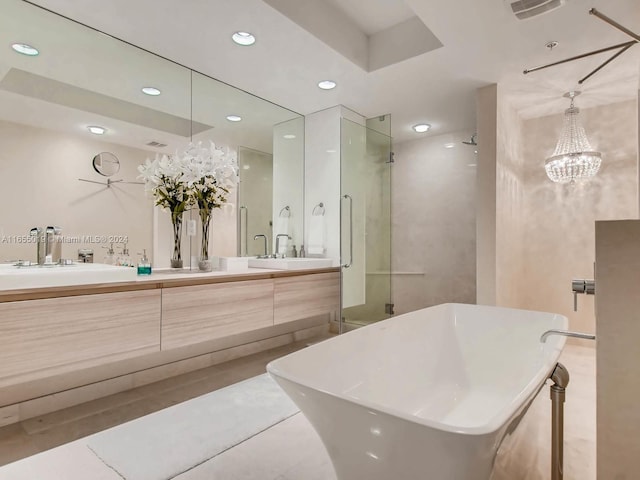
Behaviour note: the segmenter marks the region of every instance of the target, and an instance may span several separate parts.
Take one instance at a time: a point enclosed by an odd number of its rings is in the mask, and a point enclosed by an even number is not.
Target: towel
[[[280,234],[285,234],[291,236],[289,232],[289,217],[279,216],[276,221],[274,232],[274,242],[277,235]],[[287,254],[288,238],[284,237],[280,237],[278,250],[277,254]]]
[[[308,244],[306,250],[307,254],[314,255],[323,255],[325,252],[325,215],[312,215],[310,219],[308,239]]]

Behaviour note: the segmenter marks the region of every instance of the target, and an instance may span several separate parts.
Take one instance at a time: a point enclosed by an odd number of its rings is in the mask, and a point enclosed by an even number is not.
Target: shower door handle
[[[349,200],[349,262],[342,265],[343,268],[350,268],[353,263],[353,199],[350,195],[346,194],[341,198]]]
[[[239,230],[238,240],[241,247],[238,250],[241,257],[242,255],[242,210],[245,210],[245,226],[244,230],[245,246],[244,256],[248,256],[248,208],[245,206],[241,206],[239,212],[239,220],[238,224]]]

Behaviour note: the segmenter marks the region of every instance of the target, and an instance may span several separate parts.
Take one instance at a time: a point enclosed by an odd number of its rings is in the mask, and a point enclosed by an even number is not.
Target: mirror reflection
[[[277,136],[285,124],[303,123],[300,115],[211,78],[19,0],[5,0],[0,25],[0,77],[0,182],[0,201],[4,206],[20,204],[20,208],[4,208],[0,220],[0,261],[35,260],[36,247],[28,241],[31,228],[59,225],[63,258],[77,260],[80,251],[93,250],[95,263],[115,258],[128,247],[133,257],[144,249],[152,253],[154,267],[168,267],[173,246],[169,214],[159,209],[140,183],[138,166],[160,154],[170,155],[185,151],[190,143],[210,144],[237,151],[242,162],[247,152],[257,152],[272,159],[271,173],[262,180],[270,185],[259,186],[241,169],[239,186],[229,193],[227,203],[214,212],[209,241],[211,255],[231,256],[255,253],[253,240],[243,246],[239,240],[250,235],[238,221],[241,202],[262,207],[260,227],[270,238],[278,233],[265,228],[273,223],[273,210],[285,200],[292,206],[290,233],[302,237],[302,210],[304,128],[289,145]],[[182,231],[185,268],[198,255],[201,230],[197,224]],[[197,211],[190,210],[184,215],[186,220],[198,221]],[[10,47],[14,44],[27,45],[20,52]],[[116,173],[119,181],[104,181]]]

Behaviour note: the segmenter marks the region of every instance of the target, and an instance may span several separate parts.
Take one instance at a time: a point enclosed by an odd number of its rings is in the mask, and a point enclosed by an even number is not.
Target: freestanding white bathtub
[[[332,460],[338,480],[486,480],[490,477],[495,456],[502,440],[509,429],[516,426],[521,414],[531,402],[554,368],[565,342],[565,337],[553,336],[544,343],[539,342],[541,334],[548,329],[567,329],[568,319],[561,315],[503,308],[460,304],[445,304],[402,315],[325,341],[271,362],[266,369],[300,408],[319,434]]]

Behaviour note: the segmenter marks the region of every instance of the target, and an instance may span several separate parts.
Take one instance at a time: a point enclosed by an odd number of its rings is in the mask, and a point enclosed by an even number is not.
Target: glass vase
[[[171,215],[173,230],[173,237],[174,242],[173,247],[173,253],[171,259],[171,268],[182,269],[183,267],[183,261],[181,255],[182,222],[182,214],[175,214],[173,211]]]
[[[200,257],[198,266],[200,271],[212,271],[212,264],[209,255],[209,236],[211,221],[211,211],[201,210],[199,213],[202,225],[202,231],[201,242]]]

